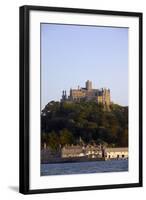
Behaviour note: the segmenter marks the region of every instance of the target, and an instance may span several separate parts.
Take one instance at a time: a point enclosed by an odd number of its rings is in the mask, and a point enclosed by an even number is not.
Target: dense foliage
[[[117,147],[128,147],[128,107],[124,107],[116,104],[112,104],[108,110],[103,107],[103,105],[99,105],[95,102],[60,102],[50,101],[42,111],[41,116],[41,140],[42,146],[44,142],[52,148],[52,149],[57,150],[60,146],[64,146],[66,144],[80,144],[78,143],[91,144],[95,143],[98,144],[104,144],[108,146]]]

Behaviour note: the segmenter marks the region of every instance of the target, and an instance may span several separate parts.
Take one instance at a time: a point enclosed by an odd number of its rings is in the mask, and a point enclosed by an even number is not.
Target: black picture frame
[[[142,13],[134,12],[113,11],[101,10],[93,10],[87,9],[71,8],[55,7],[33,6],[27,6],[29,5],[20,7],[20,25],[19,23],[20,31],[20,132],[19,136],[20,142],[19,150],[20,160],[19,164],[20,164],[19,184],[20,190],[19,188],[20,193],[25,194],[46,193],[59,192],[76,191],[91,190],[108,189],[119,188],[142,187]],[[30,175],[29,168],[29,160],[30,158],[29,153],[30,149],[29,142],[29,134],[30,120],[29,111],[30,107],[29,96],[30,92],[29,67],[29,61],[30,57],[29,50],[29,44],[30,40],[29,35],[29,25],[30,12],[31,10],[40,11],[50,12],[54,11],[57,12],[74,13],[95,14],[99,15],[100,14],[105,15],[120,16],[139,17],[139,183],[120,184],[108,185],[86,186],[77,187],[59,188],[37,189],[31,190],[29,187],[29,179]]]

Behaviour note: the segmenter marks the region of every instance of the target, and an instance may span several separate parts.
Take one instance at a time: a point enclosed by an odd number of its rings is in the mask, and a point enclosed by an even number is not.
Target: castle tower
[[[92,90],[92,82],[88,80],[86,82],[86,89],[88,90]]]
[[[103,104],[106,104],[108,107],[110,104],[110,90],[107,88],[105,88],[101,91],[103,91]]]

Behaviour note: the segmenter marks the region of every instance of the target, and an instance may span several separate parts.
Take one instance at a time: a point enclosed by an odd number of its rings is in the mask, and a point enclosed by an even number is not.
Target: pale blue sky
[[[59,101],[61,98],[62,90],[67,90],[68,95],[70,88],[76,88],[79,86],[84,88],[86,80],[91,80],[94,88],[108,87],[111,91],[111,97],[113,102],[123,105],[128,105],[128,28],[105,27],[91,26],[85,26],[54,24],[41,24],[41,108],[43,108],[49,101],[54,100]]]

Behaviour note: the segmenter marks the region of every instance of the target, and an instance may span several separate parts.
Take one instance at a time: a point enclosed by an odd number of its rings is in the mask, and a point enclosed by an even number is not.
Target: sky
[[[92,81],[92,85],[94,89],[105,87],[110,88],[111,94],[111,100],[115,103],[122,105],[128,105],[128,28],[109,27],[89,26],[71,25],[55,24],[41,24],[41,108],[43,108],[48,102],[53,100],[60,101],[62,95],[62,91],[66,89],[68,96],[70,88],[85,87],[86,80]]]

